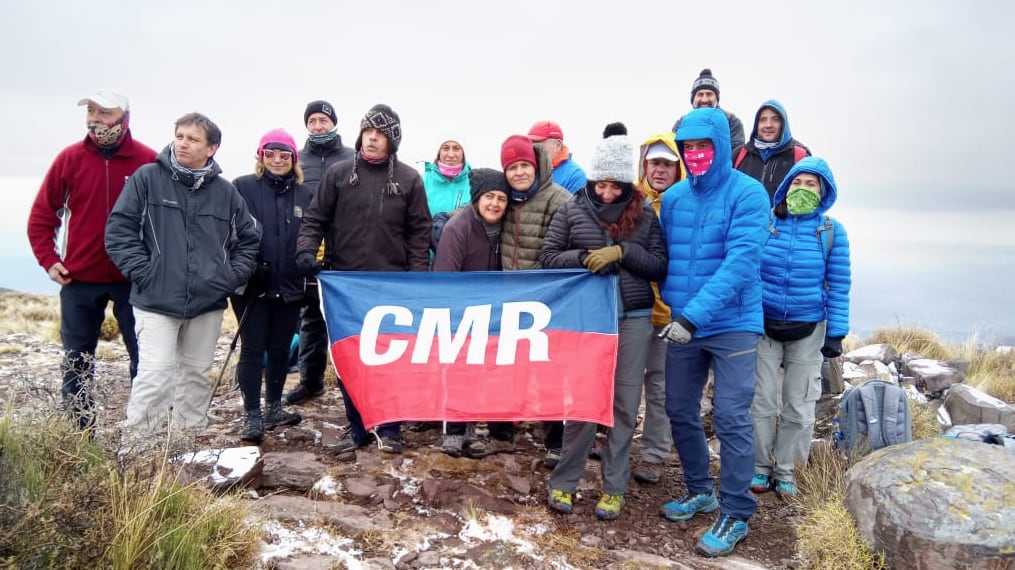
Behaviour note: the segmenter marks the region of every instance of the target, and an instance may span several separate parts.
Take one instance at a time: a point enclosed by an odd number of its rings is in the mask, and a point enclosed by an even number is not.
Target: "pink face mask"
[[[688,151],[684,151],[684,160],[690,174],[694,176],[700,176],[704,174],[709,170],[714,158],[714,148],[707,148],[702,150]]]

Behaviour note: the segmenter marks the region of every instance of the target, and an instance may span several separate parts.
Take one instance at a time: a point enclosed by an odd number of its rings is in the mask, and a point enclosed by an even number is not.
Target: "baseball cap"
[[[561,127],[555,122],[545,120],[536,122],[530,129],[528,133],[528,138],[533,142],[541,142],[549,138],[564,139]]]
[[[129,111],[129,103],[127,97],[121,94],[111,91],[100,90],[89,96],[78,101],[78,106],[86,105],[90,102],[106,109],[120,108],[125,112]]]
[[[660,141],[657,141],[650,146],[646,153],[645,158],[646,161],[654,159],[663,159],[672,162],[678,162],[679,160],[678,156],[664,143]]]

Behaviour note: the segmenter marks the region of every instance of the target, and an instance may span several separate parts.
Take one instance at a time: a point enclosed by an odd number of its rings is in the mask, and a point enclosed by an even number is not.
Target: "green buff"
[[[811,190],[803,187],[796,187],[789,190],[786,198],[786,202],[789,213],[793,215],[805,215],[814,212],[820,203],[820,197]]]

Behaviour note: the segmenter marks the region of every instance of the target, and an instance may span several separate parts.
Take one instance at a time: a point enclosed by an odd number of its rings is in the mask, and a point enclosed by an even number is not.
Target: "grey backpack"
[[[904,390],[893,383],[880,380],[871,380],[849,390],[842,396],[839,412],[843,443],[846,451],[851,451],[865,440],[869,440],[869,449],[873,451],[891,445],[912,441],[912,428],[908,398]]]

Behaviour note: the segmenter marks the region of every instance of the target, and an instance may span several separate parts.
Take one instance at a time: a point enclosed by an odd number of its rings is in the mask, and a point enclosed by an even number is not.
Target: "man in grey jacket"
[[[130,298],[134,311],[139,348],[139,366],[127,407],[127,428],[136,435],[161,429],[172,407],[172,430],[202,431],[206,426],[212,388],[206,376],[210,369],[228,295],[246,283],[254,268],[262,231],[234,186],[220,175],[221,170],[213,158],[221,142],[221,131],[210,119],[194,112],[175,121],[175,139],[160,153],[156,163],[146,165],[130,177],[106,224],[105,247],[111,259],[132,284]]]
[[[704,68],[692,84],[691,97],[691,104],[694,109],[703,108],[719,108],[719,84],[709,68]],[[742,122],[736,115],[721,108],[729,123],[731,149],[734,153],[745,144],[745,134]],[[673,126],[672,131],[676,133],[683,117],[680,117]]]

